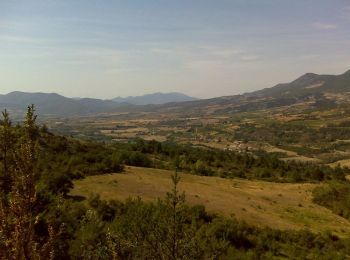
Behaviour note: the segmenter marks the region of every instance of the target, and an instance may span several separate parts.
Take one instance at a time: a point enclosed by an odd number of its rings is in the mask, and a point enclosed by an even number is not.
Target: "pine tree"
[[[36,127],[35,123],[36,119],[34,107],[33,105],[28,107],[26,118],[24,123],[25,135],[24,139],[15,153],[15,168],[13,173],[14,177],[14,182],[10,197],[10,211],[12,216],[15,221],[14,230],[12,234],[13,247],[14,253],[16,259],[31,259],[36,258],[38,252],[35,240],[34,226],[35,224],[37,196],[36,195],[35,184],[37,180],[37,173],[35,167],[37,158],[36,153],[36,133],[35,131]]]
[[[160,205],[161,211],[164,213],[160,215],[159,224],[159,230],[158,234],[163,234],[157,237],[159,246],[160,244],[159,253],[163,259],[169,259],[173,260],[180,259],[196,259],[196,249],[194,243],[194,234],[190,224],[188,223],[187,214],[185,203],[185,193],[179,191],[178,186],[180,179],[177,168],[171,178],[173,185],[171,192],[167,192],[167,197],[163,205]]]
[[[171,242],[170,249],[170,255],[171,259],[178,259],[179,257],[179,236],[178,232],[181,231],[181,217],[179,213],[180,208],[181,206],[185,201],[185,193],[179,194],[178,188],[178,184],[180,180],[180,176],[179,178],[177,167],[175,171],[175,172],[171,177],[173,184],[172,192],[167,193],[167,203],[170,207],[171,208],[171,212],[170,233],[170,244]]]
[[[11,182],[11,176],[9,171],[9,167],[11,162],[12,157],[12,153],[14,146],[15,140],[15,136],[12,127],[12,123],[9,116],[9,114],[6,109],[2,114],[3,118],[0,122],[0,156],[2,163],[2,167],[0,170],[0,191],[2,191],[4,196],[10,192]]]
[[[26,118],[24,124],[24,138],[20,140],[18,147],[12,151],[13,155],[13,161],[12,165],[6,164],[6,168],[8,172],[12,177],[12,183],[5,203],[1,200],[0,209],[0,259],[49,259],[53,257],[51,246],[54,233],[50,225],[48,229],[49,236],[47,241],[42,241],[38,243],[35,231],[35,225],[41,212],[36,191],[36,184],[39,177],[39,173],[36,166],[38,150],[37,148],[38,128],[36,124],[36,118],[34,105],[28,107]],[[5,112],[4,114],[6,125],[10,127],[8,116]]]
[[[10,209],[9,208],[9,194],[11,190],[12,178],[10,170],[13,167],[10,167],[13,162],[12,158],[13,152],[14,142],[15,142],[12,128],[12,124],[7,111],[5,110],[2,114],[3,118],[0,122],[0,156],[2,164],[0,168],[0,258],[5,258],[5,252],[7,252],[9,243],[10,243],[9,237],[12,231],[10,226],[8,222],[9,218]]]

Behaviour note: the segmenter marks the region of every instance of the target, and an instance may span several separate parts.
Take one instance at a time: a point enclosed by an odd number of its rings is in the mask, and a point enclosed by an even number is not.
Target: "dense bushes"
[[[305,259],[344,259],[349,253],[349,241],[340,239],[330,233],[316,234],[306,230],[298,231],[285,231],[254,227],[234,219],[228,219],[208,214],[202,206],[189,207],[185,204],[178,206],[176,214],[176,230],[173,229],[173,212],[171,203],[162,200],[155,203],[145,203],[138,199],[130,199],[123,203],[119,202],[110,202],[108,207],[97,205],[107,203],[100,200],[95,200],[93,208],[86,208],[86,212],[81,221],[73,241],[66,241],[69,245],[70,254],[76,259],[110,259],[114,257],[124,259],[258,259],[277,259],[282,258]],[[112,209],[116,213],[114,218],[103,222],[103,216]],[[178,235],[173,237],[175,231]],[[105,207],[106,211],[100,210]],[[175,245],[175,249],[171,246]]]
[[[84,176],[122,171],[123,168],[120,162],[115,158],[113,158],[113,151],[104,145],[97,143],[85,143],[64,137],[56,136],[48,133],[46,134],[41,134],[40,139],[40,144],[41,150],[40,157],[40,161],[43,161],[42,165],[45,167],[50,167],[51,170],[59,168],[63,171],[68,172],[73,177],[80,177]]]
[[[330,209],[336,214],[341,216],[350,220],[350,182],[345,181],[343,182],[331,182],[326,185],[321,186],[314,189],[313,194],[313,200],[314,202]]]
[[[70,257],[74,259],[194,259],[278,259],[282,258],[305,259],[345,259],[349,254],[349,240],[341,239],[329,233],[316,234],[306,230],[298,231],[285,231],[254,227],[232,218],[228,219],[207,213],[203,206],[186,206],[184,195],[177,192],[176,188],[177,182],[175,181],[173,189],[168,195],[166,200],[159,200],[154,203],[146,203],[139,199],[129,199],[124,202],[112,201],[106,202],[95,196],[89,198],[88,205],[78,202],[70,201],[69,205],[80,205],[79,207],[67,206],[64,214],[71,218],[65,218],[66,224],[74,229],[70,239],[62,242],[68,249]],[[178,181],[176,174],[173,179]],[[82,215],[82,206],[85,210]],[[71,209],[74,213],[69,213]]]
[[[176,167],[181,170],[195,174],[210,176],[214,175],[228,178],[233,177],[263,179],[262,180],[282,182],[297,182],[334,180],[344,180],[345,173],[349,171],[347,168],[333,168],[312,163],[291,161],[287,162],[281,160],[276,156],[261,151],[255,155],[249,154],[245,154],[215,149],[207,149],[194,147],[190,145],[181,145],[170,142],[161,143],[154,141],[148,141],[139,140],[130,144],[115,144],[111,146],[121,153],[122,162],[130,165],[160,168],[173,169]],[[134,153],[136,158],[141,157],[137,160],[131,160]]]
[[[152,166],[151,162],[150,157],[145,154],[138,151],[121,151],[119,155],[119,161],[123,163],[131,166],[146,167],[150,167]]]
[[[298,182],[332,180],[344,180],[344,174],[350,170],[343,168],[334,169],[327,166],[322,166],[311,163],[306,163],[292,161],[286,162],[282,161],[276,156],[261,151],[253,155],[213,149],[200,148],[189,145],[181,145],[171,142],[162,142],[137,140],[126,144],[112,144],[106,145],[101,143],[83,142],[42,132],[40,136],[42,151],[40,161],[43,161],[44,168],[48,166],[50,171],[61,172],[72,178],[78,178],[89,175],[118,172],[123,169],[123,164],[134,166],[173,169],[177,168],[184,171],[199,175],[210,176],[250,178],[282,182]]]
[[[62,212],[57,209],[73,186],[72,179],[91,174],[99,174],[114,171],[119,171],[123,169],[120,163],[111,163],[111,150],[100,144],[87,144],[50,134],[45,128],[38,129],[34,107],[29,106],[23,126],[13,126],[6,111],[3,114],[3,118],[0,122],[0,253],[0,259],[38,259],[43,258],[48,259],[53,254],[52,250],[57,241],[58,233],[65,233],[61,228],[64,221],[58,223],[57,219]]]
[[[326,151],[311,149],[304,145],[309,144],[322,146],[323,144],[332,142],[338,140],[345,140],[350,139],[350,132],[346,123],[337,125],[331,124],[316,129],[304,124],[297,124],[281,122],[273,122],[271,123],[267,123],[263,125],[253,124],[242,124],[239,129],[236,130],[234,135],[237,140],[245,140],[265,142],[276,145],[284,144],[282,145],[299,144],[297,143],[304,144],[303,147],[298,150],[299,153],[305,155],[310,155]],[[299,148],[296,145],[295,148]]]

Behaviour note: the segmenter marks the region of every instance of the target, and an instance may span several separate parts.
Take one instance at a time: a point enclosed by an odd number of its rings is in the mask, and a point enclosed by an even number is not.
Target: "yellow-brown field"
[[[248,223],[256,225],[282,229],[296,229],[307,228],[316,232],[329,230],[341,236],[346,236],[350,231],[350,222],[334,214],[329,210],[317,205],[312,202],[312,190],[317,184],[287,184],[245,180],[241,179],[226,179],[215,177],[206,177],[180,173],[181,181],[178,187],[186,193],[186,199],[189,204],[204,204],[208,211],[224,215],[228,217],[233,216]],[[159,198],[164,198],[166,194],[171,188],[170,171],[146,168],[128,167],[124,173],[93,176],[77,181],[71,195],[78,195],[88,197],[91,193],[100,194],[101,198],[108,200],[113,199],[123,200],[129,197],[140,197],[145,201],[153,201]]]

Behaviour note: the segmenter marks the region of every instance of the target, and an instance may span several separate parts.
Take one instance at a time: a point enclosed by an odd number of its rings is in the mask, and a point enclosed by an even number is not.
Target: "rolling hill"
[[[259,181],[238,179],[227,179],[215,177],[199,176],[181,173],[181,181],[178,188],[185,192],[188,203],[194,205],[201,204],[205,205],[208,211],[228,217],[232,215],[253,225],[284,229],[297,229],[308,228],[316,232],[329,230],[341,236],[345,236],[344,231],[350,230],[350,222],[334,214],[330,211],[312,202],[312,190],[320,184],[297,184],[275,183]],[[95,193],[99,194],[104,199],[109,200],[114,199],[125,200],[131,197],[135,198],[140,197],[146,201],[155,201],[159,198],[164,198],[171,185],[170,177],[172,173],[171,171],[148,168],[128,167],[123,174],[114,174],[91,176],[76,182],[70,195],[88,197]]]
[[[292,82],[283,84],[279,84],[273,87],[254,92],[250,94],[251,96],[272,97],[301,97],[311,95],[318,95],[326,93],[341,93],[350,91],[350,70],[340,75],[320,75],[312,73],[307,73]]]
[[[186,95],[182,93],[175,92],[169,93],[163,93],[157,92],[159,93],[145,94],[147,95],[137,96],[130,96],[125,98],[119,97],[112,99],[112,101],[119,103],[127,103],[135,105],[140,105],[159,104],[163,104],[173,102],[179,102],[192,101],[197,100],[197,98],[191,97]]]
[[[68,98],[55,93],[30,93],[15,91],[4,95],[0,95],[0,110],[8,109],[13,115],[22,114],[27,105],[34,104],[39,114],[43,116],[56,116],[65,117],[80,116],[95,115],[101,113],[106,113],[122,111],[126,111],[143,110],[143,105],[147,107],[148,105],[163,104],[170,102],[179,102],[197,100],[181,93],[157,93],[134,97],[122,98],[116,98],[112,100],[105,100],[89,98]],[[140,106],[140,108],[136,108],[135,106]]]
[[[307,103],[310,108],[321,108],[334,106],[340,103],[350,101],[350,70],[340,75],[320,75],[312,73],[308,73],[289,83],[278,84],[273,87],[239,95],[228,96],[178,103],[170,103],[149,109],[159,112],[166,112],[183,113],[191,115],[216,114],[228,114],[238,112],[242,112],[273,108],[293,105],[303,103]]]

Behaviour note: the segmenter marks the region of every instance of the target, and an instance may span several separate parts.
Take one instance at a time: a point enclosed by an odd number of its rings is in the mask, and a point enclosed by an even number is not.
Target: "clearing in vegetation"
[[[261,226],[267,226],[278,229],[299,229],[306,228],[315,232],[319,232],[328,230],[343,237],[350,233],[350,223],[345,219],[334,214],[329,210],[312,202],[312,191],[318,184],[300,184],[278,183],[237,179],[227,179],[216,177],[207,177],[181,173],[180,189],[186,192],[186,201],[190,204],[203,204],[211,212],[225,215],[226,217],[233,216],[250,224]],[[124,200],[130,197],[140,197],[145,201],[153,201],[159,198],[164,198],[166,194],[171,188],[171,171],[148,168],[132,167],[127,166],[124,173],[90,176],[75,182],[71,195],[88,197],[92,194],[99,194],[102,199],[110,200],[115,199]]]

